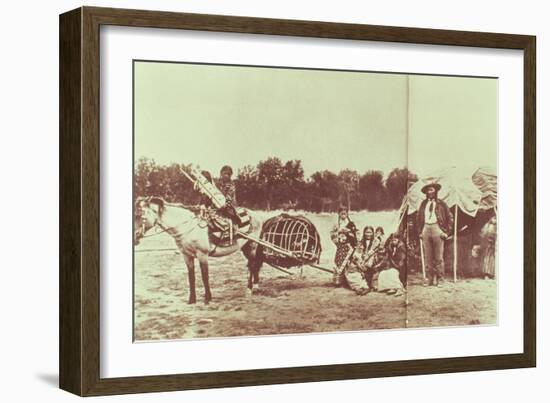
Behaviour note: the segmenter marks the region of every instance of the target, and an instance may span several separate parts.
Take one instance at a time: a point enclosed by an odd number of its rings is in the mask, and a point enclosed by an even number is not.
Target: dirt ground
[[[450,279],[436,287],[424,287],[421,275],[415,276],[409,276],[408,283],[407,327],[412,328],[475,325],[488,325],[497,323],[497,282],[493,280],[485,280],[480,278],[460,279],[455,283]]]
[[[220,337],[383,329],[418,327],[496,324],[496,281],[477,279],[460,280],[456,283],[448,282],[439,287],[423,287],[421,276],[410,276],[407,293],[399,297],[373,292],[361,297],[346,289],[333,287],[331,274],[306,267],[301,273],[300,268],[290,269],[294,274],[290,276],[265,265],[262,269],[260,284],[251,297],[246,289],[247,275],[246,261],[240,253],[225,257],[210,259],[210,279],[213,299],[208,306],[202,303],[203,291],[199,270],[197,270],[197,305],[187,305],[188,291],[187,272],[182,257],[175,251],[172,239],[166,233],[145,239],[136,249],[134,280],[134,335],[136,341],[181,339],[203,337]],[[327,236],[336,218],[331,214],[309,215],[321,234],[323,249],[320,265],[331,268],[335,249]],[[358,213],[351,216],[360,229],[366,224],[383,226],[388,234],[396,224],[396,212],[383,213]]]

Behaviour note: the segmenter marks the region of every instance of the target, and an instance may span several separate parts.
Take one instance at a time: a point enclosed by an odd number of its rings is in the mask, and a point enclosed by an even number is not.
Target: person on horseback
[[[220,172],[220,179],[215,181],[209,171],[204,170],[199,173],[194,171],[195,181],[195,189],[199,191],[201,195],[199,202],[202,217],[207,219],[212,215],[216,214],[229,219],[234,222],[238,218],[235,206],[236,196],[236,188],[231,178],[232,174],[232,167],[225,165]]]
[[[231,178],[233,173],[232,167],[225,165],[220,172],[220,178],[214,182],[211,175],[208,171],[201,171],[191,168],[190,173],[183,169],[180,171],[194,184],[194,190],[198,191],[201,195],[199,216],[207,223],[211,230],[210,235],[215,239],[217,244],[232,244],[237,233],[244,233],[249,232],[251,220],[249,214],[245,209],[236,207],[236,188],[234,183]]]
[[[215,207],[213,201],[212,203],[211,197],[201,192],[199,202],[200,209],[199,216],[206,221],[209,221],[212,211],[215,211]],[[210,184],[214,185],[213,179],[209,171],[203,170],[201,174]]]
[[[232,180],[233,170],[229,165],[226,165],[221,168],[220,173],[220,177],[216,185],[225,198],[226,204],[222,207],[219,210],[221,214],[231,219],[235,224],[238,219],[236,208],[236,187],[234,181]]]

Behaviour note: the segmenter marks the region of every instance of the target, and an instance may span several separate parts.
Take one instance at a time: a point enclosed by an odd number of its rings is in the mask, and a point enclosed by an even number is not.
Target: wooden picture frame
[[[60,15],[60,307],[60,388],[82,396],[117,394],[318,381],[532,367],[536,365],[536,150],[535,146],[536,80],[536,42],[534,36],[366,25],[177,13],[167,12],[84,7]],[[117,378],[100,378],[100,282],[99,273],[100,223],[99,119],[100,29],[101,25],[110,25],[327,38],[522,50],[524,63],[524,286],[524,348],[522,354],[512,354],[300,367]]]

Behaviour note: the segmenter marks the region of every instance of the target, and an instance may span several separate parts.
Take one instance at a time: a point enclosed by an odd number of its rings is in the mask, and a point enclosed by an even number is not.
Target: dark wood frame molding
[[[270,384],[334,380],[531,367],[536,366],[536,130],[536,40],[535,36],[320,22],[101,8],[83,7],[60,15],[60,285],[60,388],[84,396]],[[335,365],[118,378],[100,378],[99,255],[100,234],[99,227],[100,158],[99,143],[99,96],[100,86],[99,38],[101,25],[112,25],[329,38],[524,50],[524,330],[524,351],[520,354],[514,354]]]

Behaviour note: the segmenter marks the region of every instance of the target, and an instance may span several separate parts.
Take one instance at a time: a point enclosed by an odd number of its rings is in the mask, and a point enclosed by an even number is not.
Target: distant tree
[[[409,173],[408,169],[404,168],[394,168],[389,174],[386,179],[385,186],[386,186],[388,201],[388,208],[399,208],[401,205],[403,199],[407,192],[408,188],[408,183],[412,180],[417,178]]]
[[[358,208],[360,204],[358,198],[358,188],[360,176],[355,170],[346,169],[341,171],[338,175],[342,191],[340,194],[340,204],[345,205],[349,211],[353,208]],[[351,204],[353,199],[353,205]]]
[[[145,196],[149,195],[148,191],[149,181],[149,176],[151,172],[155,169],[155,164],[154,160],[143,157],[138,159],[137,163],[135,167],[134,184],[134,191],[135,193],[134,197],[138,197]]]
[[[287,199],[282,201],[283,203],[297,205],[299,197],[304,193],[304,187],[305,183],[304,176],[304,171],[300,160],[290,160],[285,163],[282,169],[282,182],[281,193],[282,199]]]
[[[314,182],[310,180],[306,180],[299,188],[299,193],[297,199],[296,208],[307,211],[311,211],[320,212],[321,208],[319,201],[320,197],[318,193],[318,188]]]
[[[339,177],[331,171],[325,170],[326,171],[316,172],[309,178],[313,184],[312,188],[315,198],[314,202],[315,210],[320,211],[333,211],[338,209],[340,189]]]
[[[369,171],[362,175],[353,170],[345,169],[336,174],[328,170],[316,172],[305,180],[301,160],[290,160],[283,164],[279,158],[270,157],[254,166],[248,165],[239,169],[235,178],[238,204],[244,207],[256,209],[297,208],[308,211],[325,212],[334,212],[341,204],[352,210],[366,209],[372,211],[399,208],[409,186],[417,180],[417,176],[402,168],[394,168],[385,179],[382,171]],[[186,204],[198,204],[201,195],[193,189],[193,185],[181,171],[189,172],[193,166],[183,164],[157,165],[153,159],[141,158],[136,161],[134,172],[134,187],[135,197],[144,196],[160,196],[171,202],[180,202]]]
[[[150,171],[148,175],[148,179],[146,187],[146,195],[151,196],[156,195],[164,197],[165,193],[165,187],[167,184],[165,180],[164,167],[160,166],[154,165]]]
[[[262,198],[263,193],[258,176],[258,171],[255,167],[248,165],[238,170],[239,171],[235,180],[237,194],[237,200],[240,206],[251,208],[257,208],[261,206],[263,201]]]
[[[179,202],[186,204],[196,204],[200,201],[200,196],[198,192],[194,190],[193,185],[189,179],[182,174],[182,169],[188,172],[191,170],[191,165],[186,165],[174,163],[167,167],[164,174],[167,185],[165,188],[165,192],[164,196],[168,201]]]
[[[359,190],[361,197],[363,207],[371,211],[379,211],[387,208],[387,204],[386,189],[384,185],[383,175],[381,171],[367,171],[359,180]]]
[[[262,188],[265,202],[265,206],[267,210],[271,210],[274,201],[280,201],[280,194],[278,194],[276,190],[280,190],[283,183],[283,167],[280,159],[275,157],[271,157],[264,161],[260,161],[257,166],[258,174],[258,178]]]

